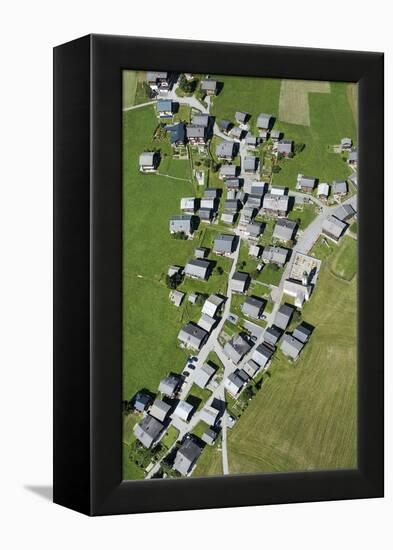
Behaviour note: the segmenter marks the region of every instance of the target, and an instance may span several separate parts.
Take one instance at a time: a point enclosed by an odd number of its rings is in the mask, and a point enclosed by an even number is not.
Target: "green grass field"
[[[342,266],[341,248],[337,247],[331,250],[323,264],[317,287],[310,301],[304,306],[302,318],[316,327],[310,340],[296,364],[290,364],[279,351],[276,355],[261,388],[228,436],[229,466],[231,473],[347,468],[356,467],[356,276],[349,283],[332,274],[331,269]],[[352,253],[349,260],[344,262],[346,273],[351,273],[356,267],[356,257]],[[219,465],[209,464],[213,471]]]

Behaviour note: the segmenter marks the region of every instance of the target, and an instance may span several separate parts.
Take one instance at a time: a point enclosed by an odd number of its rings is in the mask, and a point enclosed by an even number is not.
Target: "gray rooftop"
[[[275,226],[273,233],[273,237],[283,241],[288,241],[292,239],[295,229],[297,225],[294,221],[287,219],[278,219]]]
[[[233,363],[237,364],[242,358],[251,348],[251,345],[239,334],[231,340],[225,344],[224,349],[224,353]]]
[[[207,276],[211,267],[210,261],[195,258],[188,261],[184,269],[185,276],[194,277],[200,279],[206,279]]]
[[[193,465],[200,455],[202,451],[202,449],[193,439],[189,438],[183,443],[177,452],[174,463],[173,468],[183,475],[187,475],[191,469]]]
[[[232,158],[234,155],[234,143],[232,142],[223,140],[217,145],[216,149],[216,153],[217,157]]]
[[[322,231],[335,239],[339,239],[345,230],[348,225],[338,219],[333,215],[329,215],[324,221],[322,225]]]
[[[179,340],[188,347],[198,350],[201,346],[208,335],[208,332],[203,329],[193,322],[189,322],[181,328],[178,334],[178,340]]]
[[[136,437],[146,448],[150,448],[158,439],[162,433],[164,429],[164,425],[154,417],[148,414],[134,427],[134,433]]]
[[[151,416],[152,416],[161,421],[164,421],[170,410],[171,410],[171,406],[159,399],[156,399],[153,404],[149,412]]]
[[[265,305],[265,300],[252,296],[248,296],[241,307],[243,314],[247,316],[255,319],[259,318],[262,312]]]
[[[213,251],[217,253],[227,254],[233,252],[235,245],[235,236],[226,234],[219,234],[214,241]]]
[[[302,323],[301,324],[297,326],[295,330],[293,332],[293,337],[295,338],[299,341],[303,343],[307,341],[311,334],[312,330]]]
[[[280,348],[283,353],[287,356],[293,359],[296,359],[302,349],[304,344],[292,336],[288,334],[284,334],[281,343]]]
[[[274,323],[277,327],[282,329],[282,331],[286,329],[288,325],[294,310],[295,309],[285,304],[284,304],[282,305],[281,305],[276,315]]]
[[[200,114],[197,114],[193,115],[191,120],[193,125],[208,127],[210,118],[208,114],[202,114],[204,113]]]
[[[270,114],[260,113],[257,118],[257,127],[260,128],[266,129],[269,128],[272,117],[272,115]]]
[[[281,336],[281,332],[278,328],[273,325],[273,326],[266,328],[265,332],[264,333],[264,341],[273,346],[275,346],[277,342]]]

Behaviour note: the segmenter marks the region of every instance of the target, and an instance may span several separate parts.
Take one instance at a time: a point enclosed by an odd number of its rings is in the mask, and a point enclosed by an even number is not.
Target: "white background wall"
[[[138,546],[154,537],[156,548],[199,547],[224,545],[228,548],[287,548],[315,549],[388,547],[387,541],[392,539],[392,475],[387,471],[387,499],[307,504],[90,519],[55,505],[37,493],[47,494],[51,482],[51,383],[52,201],[52,46],[91,32],[114,34],[155,36],[317,47],[386,51],[387,97],[392,94],[392,33],[389,3],[381,0],[371,2],[345,1],[313,2],[304,0],[199,2],[172,0],[153,0],[142,2],[74,0],[51,2],[25,1],[3,2],[0,17],[0,96],[0,134],[1,138],[0,185],[0,355],[1,380],[0,385],[0,542],[3,548],[79,548],[88,544],[94,549]],[[392,208],[391,163],[388,157],[386,204]],[[391,151],[392,108],[387,105],[387,151]],[[387,400],[393,400],[389,360],[387,366]],[[392,438],[387,434],[387,465],[392,461]],[[161,10],[167,7],[172,15],[162,24]],[[392,223],[389,215],[387,242],[392,243]],[[387,402],[387,416],[391,419],[392,405]],[[387,297],[390,311],[392,295],[390,291]],[[372,194],[374,185],[371,180],[367,184]]]

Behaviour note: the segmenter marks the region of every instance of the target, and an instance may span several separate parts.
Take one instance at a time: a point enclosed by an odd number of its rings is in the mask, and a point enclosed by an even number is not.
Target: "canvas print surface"
[[[129,70],[123,72],[123,476],[124,480],[355,468],[357,461],[357,358],[357,91],[356,84]]]

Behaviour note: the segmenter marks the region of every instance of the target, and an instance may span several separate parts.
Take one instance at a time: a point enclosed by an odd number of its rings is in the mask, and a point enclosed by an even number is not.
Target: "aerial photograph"
[[[307,81],[240,76],[123,70],[123,385],[122,406],[123,479],[132,480],[346,469],[357,468],[357,226],[357,84],[341,82]]]

